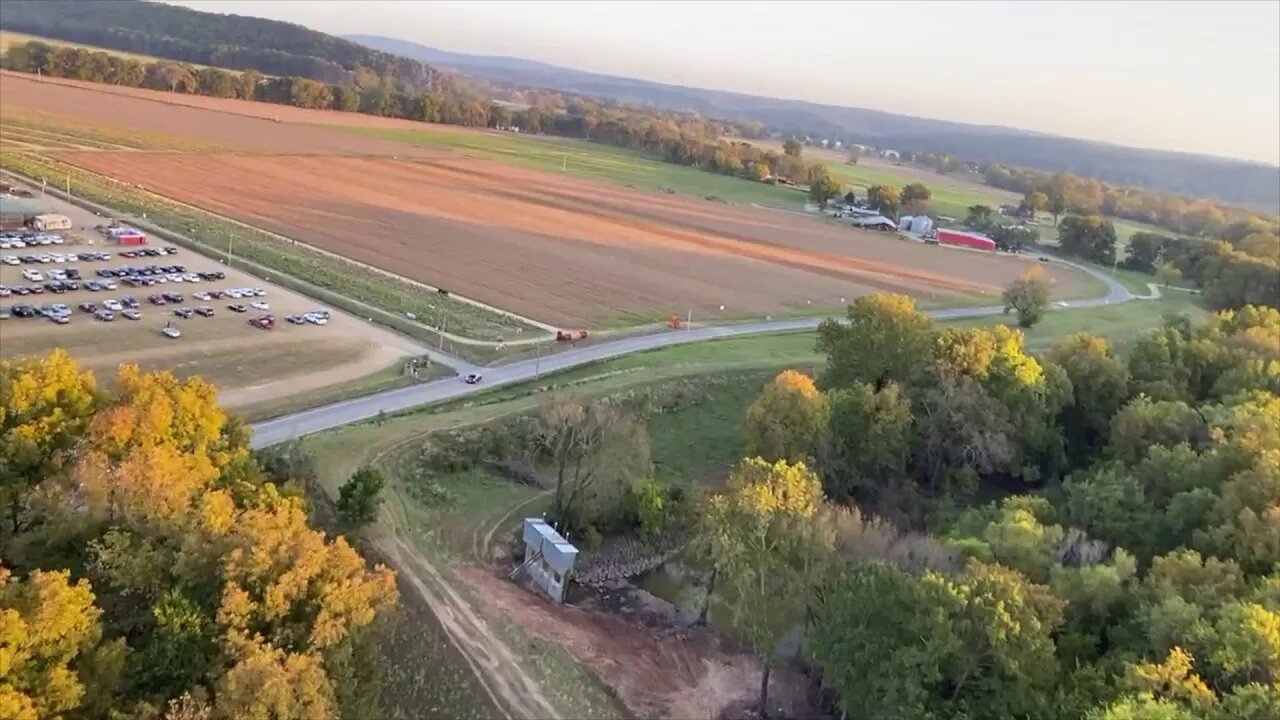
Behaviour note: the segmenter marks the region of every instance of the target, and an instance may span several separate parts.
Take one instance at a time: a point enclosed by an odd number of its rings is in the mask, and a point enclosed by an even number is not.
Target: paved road
[[[808,318],[681,330],[621,339],[560,352],[542,358],[519,361],[483,370],[483,385],[467,385],[459,378],[453,377],[339,402],[254,424],[253,447],[265,447],[326,430],[376,417],[381,412],[392,413],[427,404],[453,399],[597,361],[637,352],[686,343],[764,333],[815,328],[821,319]],[[1104,297],[1069,302],[1069,306],[1075,308],[1122,303],[1136,298],[1111,276],[1098,270],[1054,258],[1052,262],[1074,266],[1107,284],[1108,292]],[[928,311],[928,315],[936,319],[983,317],[1003,314],[1003,306],[987,306]],[[459,360],[441,357],[442,362],[467,371],[468,366]]]

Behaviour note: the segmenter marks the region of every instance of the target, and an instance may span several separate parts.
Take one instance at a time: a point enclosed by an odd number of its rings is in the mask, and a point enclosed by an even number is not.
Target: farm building
[[[14,229],[25,227],[31,218],[45,212],[46,208],[37,202],[0,194],[0,229]]]
[[[873,229],[885,231],[893,230],[897,229],[897,224],[892,220],[882,215],[871,215],[854,217],[850,221],[854,226],[866,229]]]
[[[938,240],[940,244],[967,247],[985,250],[996,250],[996,245],[995,241],[979,233],[950,230],[938,230]]]
[[[933,227],[933,221],[928,215],[919,215],[915,216],[906,216],[899,219],[899,228],[905,232],[921,235],[928,233]]]
[[[525,560],[512,574],[513,579],[522,572],[527,573],[534,586],[545,593],[555,602],[562,602],[568,579],[579,551],[541,518],[526,518],[523,522],[522,536],[525,547]]]
[[[71,219],[65,215],[53,213],[41,213],[31,218],[30,224],[33,229],[40,231],[70,230],[73,226]]]

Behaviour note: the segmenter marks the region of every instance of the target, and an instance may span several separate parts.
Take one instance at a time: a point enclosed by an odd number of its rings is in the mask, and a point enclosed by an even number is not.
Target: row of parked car
[[[65,240],[62,235],[26,230],[0,232],[0,249],[17,249],[21,248],[64,244]]]
[[[104,251],[81,251],[71,253],[50,253],[19,255],[11,254],[0,256],[0,263],[12,266],[27,264],[61,264],[71,262],[107,261],[111,259],[111,254]]]

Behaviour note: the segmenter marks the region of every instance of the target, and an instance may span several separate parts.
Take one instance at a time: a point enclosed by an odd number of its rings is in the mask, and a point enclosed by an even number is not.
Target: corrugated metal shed
[[[537,518],[525,518],[523,526],[523,539],[527,547],[541,550],[548,566],[561,573],[566,573],[573,568],[579,550],[566,540],[553,528],[544,521]]]

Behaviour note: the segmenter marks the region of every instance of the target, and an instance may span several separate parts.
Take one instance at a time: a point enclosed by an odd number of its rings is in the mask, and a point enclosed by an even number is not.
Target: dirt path
[[[433,611],[445,632],[466,660],[497,706],[503,710],[505,716],[514,720],[555,720],[562,716],[545,696],[538,684],[526,671],[520,658],[492,630],[485,619],[473,609],[469,601],[461,596],[422,555],[398,536],[377,540],[378,547]]]

